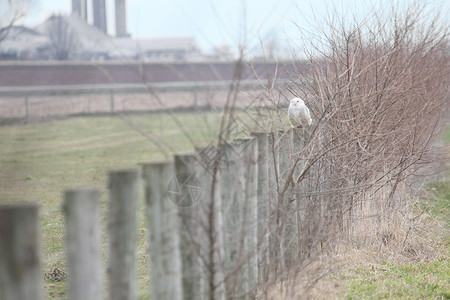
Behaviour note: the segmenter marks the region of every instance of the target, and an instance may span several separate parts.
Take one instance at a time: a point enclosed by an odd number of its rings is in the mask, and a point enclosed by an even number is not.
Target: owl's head
[[[304,102],[302,99],[296,97],[294,98],[290,101],[290,105],[297,106],[299,106],[305,103]]]

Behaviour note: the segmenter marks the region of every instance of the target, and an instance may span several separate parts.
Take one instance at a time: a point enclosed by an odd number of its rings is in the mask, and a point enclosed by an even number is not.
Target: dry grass
[[[358,231],[349,236],[341,237],[340,242],[331,246],[321,248],[317,257],[285,282],[272,285],[270,292],[270,299],[381,299],[389,298],[410,299],[450,299],[450,291],[448,284],[450,277],[450,175],[427,184],[427,189],[420,192],[421,198],[414,198],[410,192],[403,191],[400,198],[404,200],[402,209],[397,209],[391,226],[378,232],[378,223],[372,218],[359,221]],[[450,127],[442,134],[444,143],[449,144]],[[360,215],[368,215],[371,211],[361,210]]]
[[[372,232],[368,232],[364,242],[357,240],[349,240],[329,249],[323,249],[318,257],[299,271],[296,275],[281,284],[274,285],[271,289],[269,299],[342,299],[389,298],[395,295],[401,298],[448,297],[450,292],[448,285],[450,266],[449,256],[450,252],[449,244],[442,240],[443,235],[448,237],[450,231],[444,228],[444,221],[438,220],[434,216],[423,213],[416,223],[414,228],[403,226],[393,233],[386,244]],[[400,287],[422,282],[412,290]],[[406,233],[408,237],[405,243]]]
[[[131,112],[144,111],[162,111],[172,109],[223,107],[226,101],[227,91],[204,91],[196,92],[166,92],[156,96],[151,93],[116,93],[112,96],[109,94],[91,94],[64,96],[32,96],[28,97],[28,107],[29,119],[32,121],[40,121],[62,115],[108,113],[111,111],[111,101],[113,101],[114,111],[119,112],[127,111]],[[0,118],[23,118],[26,114],[25,99],[16,97],[0,97]],[[244,93],[239,93],[237,101],[237,106],[243,108],[255,102],[260,91],[249,91]]]

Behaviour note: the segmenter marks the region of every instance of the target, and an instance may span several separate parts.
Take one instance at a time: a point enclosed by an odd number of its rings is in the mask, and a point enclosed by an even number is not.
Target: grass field
[[[9,125],[0,127],[0,203],[34,202],[40,204],[43,244],[43,272],[51,272],[55,267],[65,271],[64,238],[64,224],[61,209],[62,193],[65,188],[81,186],[96,186],[102,189],[102,200],[104,211],[107,195],[107,180],[108,172],[113,169],[136,167],[142,162],[157,161],[170,159],[173,153],[193,152],[195,147],[205,146],[213,141],[218,132],[221,114],[217,112],[178,112],[171,115],[164,113],[153,113],[118,116],[100,116],[74,117],[48,122],[24,125]],[[139,272],[140,276],[139,291],[141,298],[148,298],[148,284],[144,218],[140,215],[139,246]],[[46,294],[53,298],[65,298],[66,288],[65,282],[56,282],[46,281]],[[243,120],[235,131],[245,135],[247,130]],[[252,114],[240,112],[240,116],[251,123]],[[106,252],[106,242],[103,251]]]

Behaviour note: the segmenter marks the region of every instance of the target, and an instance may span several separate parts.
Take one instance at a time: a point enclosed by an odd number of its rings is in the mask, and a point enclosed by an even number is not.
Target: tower
[[[124,0],[115,0],[115,12],[116,32],[116,36],[119,37],[127,37],[131,36],[127,33],[126,22],[126,1]]]
[[[94,26],[95,26],[101,30],[106,34],[107,32],[106,10],[105,0],[93,0],[93,20]]]
[[[72,14],[75,15],[79,16],[82,19],[87,22],[87,0],[72,0]]]

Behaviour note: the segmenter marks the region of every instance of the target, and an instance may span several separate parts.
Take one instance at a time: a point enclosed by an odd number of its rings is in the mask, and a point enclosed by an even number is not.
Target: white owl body
[[[310,112],[308,108],[305,104],[303,100],[299,98],[293,98],[290,102],[290,104],[288,110],[288,118],[290,123],[292,127],[297,127],[305,125],[311,125],[312,123],[312,119],[310,115]]]

